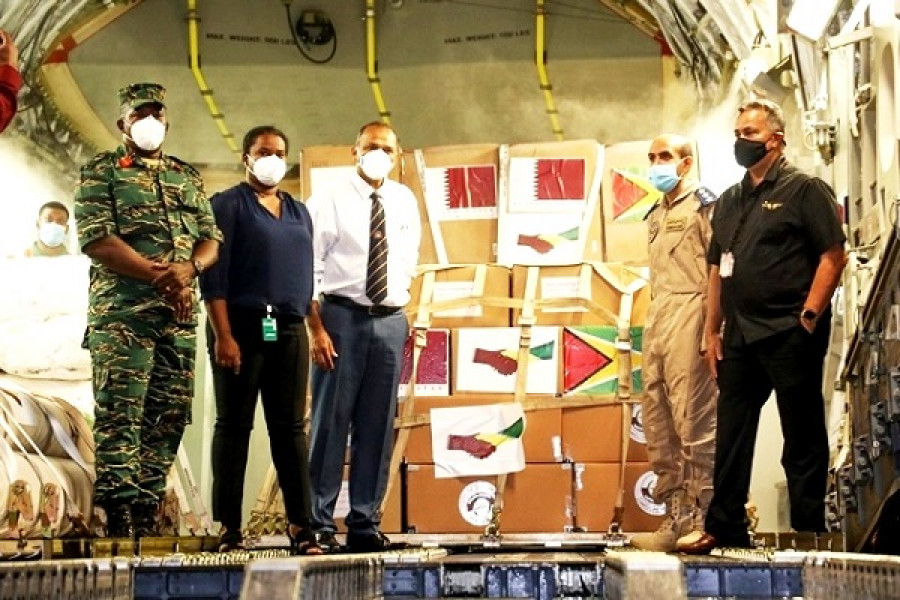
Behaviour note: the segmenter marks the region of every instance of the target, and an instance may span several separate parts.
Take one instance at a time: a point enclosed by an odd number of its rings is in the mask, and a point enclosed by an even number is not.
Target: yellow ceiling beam
[[[119,138],[111,134],[104,121],[96,113],[85,97],[80,87],[74,78],[68,64],[68,55],[73,49],[131,9],[140,2],[135,2],[130,4],[119,4],[104,10],[96,11],[59,34],[45,52],[42,63],[36,69],[38,77],[38,85],[54,106],[71,130],[79,134],[91,145],[100,150],[112,149],[120,142]]]

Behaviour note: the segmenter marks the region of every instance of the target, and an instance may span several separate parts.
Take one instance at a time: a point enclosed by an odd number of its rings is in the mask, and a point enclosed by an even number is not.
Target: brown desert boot
[[[678,540],[676,546],[678,552],[694,555],[702,555],[709,554],[717,545],[717,541],[715,537],[704,531],[694,531],[683,537]]]

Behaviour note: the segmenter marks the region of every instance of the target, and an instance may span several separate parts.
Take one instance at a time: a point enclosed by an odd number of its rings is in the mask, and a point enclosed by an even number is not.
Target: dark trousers
[[[333,371],[325,371],[313,365],[311,378],[313,403],[312,417],[310,471],[313,489],[312,525],[319,531],[335,531],[334,509],[341,488],[344,460],[349,432],[351,449],[349,479],[350,512],[345,520],[349,530],[360,534],[375,533],[380,523],[380,504],[385,492],[393,440],[393,422],[396,410],[398,381],[403,360],[403,349],[408,333],[408,322],[402,311],[388,316],[371,316],[357,309],[326,301],[321,306],[321,318],[338,354]]]
[[[241,350],[241,366],[239,374],[215,364],[214,355],[215,336],[208,328],[209,349],[212,360],[217,413],[212,444],[212,505],[214,518],[231,530],[240,529],[243,492],[250,437],[253,425],[257,397],[261,396],[272,458],[278,477],[289,522],[304,527],[309,525],[310,497],[307,438],[304,427],[307,393],[309,354],[306,328],[301,318],[277,319],[278,340],[267,342],[262,340],[262,312],[229,308],[229,316],[232,332]]]
[[[754,448],[761,410],[774,388],[784,441],[781,463],[785,471],[790,501],[791,527],[798,531],[825,531],[824,510],[829,454],[822,389],[823,365],[830,329],[830,320],[821,320],[812,336],[799,326],[753,343],[737,347],[725,346],[723,360],[718,363],[718,381],[720,392],[718,403],[714,481],[714,495],[706,517],[706,529],[723,545],[745,546],[749,543],[745,505],[748,499]]]

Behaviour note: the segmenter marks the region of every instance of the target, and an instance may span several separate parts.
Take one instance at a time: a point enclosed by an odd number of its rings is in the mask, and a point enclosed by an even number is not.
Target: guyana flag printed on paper
[[[619,352],[616,347],[617,329],[611,326],[584,326],[580,327],[565,327],[563,333],[563,363],[564,391],[565,395],[590,394],[612,394],[618,392],[619,364]],[[632,327],[630,331],[632,350],[631,348],[632,392],[642,392],[642,341],[643,327]]]
[[[644,219],[647,213],[658,200],[662,197],[662,193],[652,186],[646,178],[626,170],[611,168],[613,197],[613,220],[618,223],[633,222],[639,222]]]

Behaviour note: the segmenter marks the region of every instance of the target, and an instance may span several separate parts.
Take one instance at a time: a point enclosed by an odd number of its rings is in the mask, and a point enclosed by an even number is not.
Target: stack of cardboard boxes
[[[640,421],[641,338],[650,296],[646,268],[646,232],[640,207],[655,200],[642,184],[646,142],[603,148],[593,140],[507,146],[482,144],[408,151],[394,174],[417,194],[423,229],[419,274],[413,283],[408,313],[413,330],[407,349],[408,358],[399,392],[397,465],[385,504],[382,525],[384,532],[447,533],[483,533],[500,485],[504,488],[501,532],[605,531],[611,522],[624,467],[625,499],[622,527],[630,532],[655,528],[662,512],[647,494],[656,480],[649,470]],[[526,427],[522,439],[527,467],[501,481],[495,476],[436,478],[430,421],[431,408],[485,405],[519,401],[526,412]],[[354,168],[350,147],[305,148],[301,155],[304,198],[337,173]],[[525,336],[528,374],[521,376],[520,341]],[[612,252],[604,241],[611,230],[621,240]],[[603,263],[609,254],[621,262]],[[414,361],[417,375],[409,389]]]

